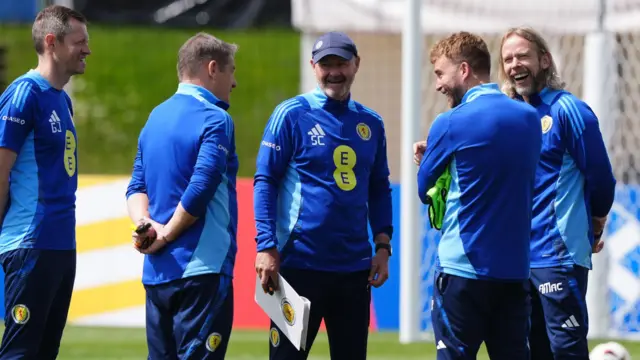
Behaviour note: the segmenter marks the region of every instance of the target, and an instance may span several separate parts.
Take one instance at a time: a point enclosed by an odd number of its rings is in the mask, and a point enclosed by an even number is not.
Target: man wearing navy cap
[[[388,277],[388,259],[391,254],[390,241],[392,234],[391,192],[387,159],[385,133],[382,119],[377,113],[352,99],[350,90],[360,63],[356,44],[344,33],[330,32],[319,37],[313,45],[311,64],[319,86],[314,90],[284,101],[276,107],[266,126],[257,159],[257,169],[254,180],[254,200],[257,250],[256,267],[265,292],[278,289],[278,271],[299,294],[311,301],[306,351],[298,351],[272,321],[270,335],[270,359],[305,360],[323,319],[327,329],[332,359],[358,360],[366,358],[371,296],[369,286],[380,287]],[[372,230],[374,246],[369,242],[368,225]]]

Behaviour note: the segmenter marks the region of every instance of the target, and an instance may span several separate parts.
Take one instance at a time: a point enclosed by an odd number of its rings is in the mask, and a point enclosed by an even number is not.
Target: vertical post
[[[616,82],[617,77],[615,43],[614,35],[606,31],[604,27],[605,9],[605,0],[600,0],[599,29],[595,32],[586,35],[583,54],[584,64],[583,78],[584,84],[583,99],[592,109],[599,119],[600,126],[605,143],[608,147],[615,124],[615,107],[617,95]],[[611,311],[609,303],[609,262],[608,245],[601,252],[592,256],[593,266],[588,283],[587,296],[587,304],[589,320],[589,337],[598,339],[607,338],[610,334],[610,317]]]
[[[401,176],[401,209],[400,240],[401,244],[400,295],[400,343],[406,343],[419,341],[421,311],[420,300],[420,263],[422,255],[422,241],[419,237],[420,233],[419,228],[421,222],[419,198],[417,193],[416,168],[413,162],[412,144],[417,140],[420,133],[421,110],[421,77],[423,36],[421,22],[422,0],[405,0],[404,23],[402,33],[402,89]]]
[[[307,30],[304,30],[300,37],[300,87],[299,92],[304,93],[313,90],[316,85],[316,80],[309,62],[311,58],[311,54],[316,36]]]

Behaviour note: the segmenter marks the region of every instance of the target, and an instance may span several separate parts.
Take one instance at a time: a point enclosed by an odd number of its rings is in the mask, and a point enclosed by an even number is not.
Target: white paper
[[[311,304],[309,300],[298,295],[296,291],[291,287],[281,275],[279,275],[279,290],[272,295],[265,293],[262,288],[260,277],[256,275],[255,301],[277,326],[281,333],[285,335],[298,350],[306,350],[307,331]]]

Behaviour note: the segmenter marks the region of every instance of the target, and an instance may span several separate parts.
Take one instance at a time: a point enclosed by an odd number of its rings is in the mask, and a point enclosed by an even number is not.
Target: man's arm
[[[234,132],[232,119],[228,116],[222,119],[218,118],[208,120],[205,124],[203,131],[203,138],[191,179],[172,217],[164,227],[159,237],[164,237],[166,241],[173,241],[184,231],[205,214],[207,205],[213,197],[226,171],[227,163],[227,154],[231,148],[231,141]]]
[[[2,223],[5,214],[5,210],[7,206],[9,194],[9,175],[17,157],[17,155],[14,151],[7,148],[0,148],[0,224]]]
[[[443,174],[451,159],[454,150],[450,140],[449,121],[449,112],[438,116],[434,121],[429,131],[427,139],[426,149],[419,168],[417,177],[419,197],[423,203],[427,204],[427,191],[436,184],[437,179]]]
[[[257,234],[256,239],[258,252],[277,247],[278,243],[276,236],[277,199],[278,189],[293,153],[294,144],[293,129],[291,115],[300,106],[290,101],[285,101],[274,110],[265,128],[256,161],[256,172],[254,178],[254,211]]]
[[[35,90],[34,85],[27,81],[23,81],[11,87],[3,96],[8,98],[4,105],[0,109],[0,222],[3,220],[9,196],[9,177],[18,155],[28,135],[34,128],[36,108]]]
[[[600,131],[597,117],[584,102],[576,101],[571,96],[562,96],[558,101],[562,108],[560,116],[564,131],[563,135],[568,151],[585,178],[585,182],[590,195],[590,203],[592,216],[599,217],[605,217],[609,212],[613,203],[616,183],[605,145]]]
[[[148,206],[148,198],[144,176],[144,170],[142,156],[141,140],[139,138],[136,156],[134,160],[132,175],[126,193],[128,211],[130,218],[134,224],[137,224],[141,219],[149,217]]]
[[[368,202],[369,208],[369,221],[374,238],[374,242],[381,242],[388,243],[393,235],[392,216],[392,207],[391,188],[389,179],[390,173],[388,165],[387,155],[386,136],[384,126],[380,118],[380,129],[381,133],[379,139],[369,184],[369,198]]]

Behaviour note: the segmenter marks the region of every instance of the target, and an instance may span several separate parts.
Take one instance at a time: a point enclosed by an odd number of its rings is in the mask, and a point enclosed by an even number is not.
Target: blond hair
[[[505,70],[504,63],[504,59],[502,55],[502,48],[505,42],[510,36],[515,35],[522,37],[531,43],[535,45],[537,52],[539,58],[546,54],[550,57],[550,66],[546,69],[541,70],[544,74],[545,82],[545,86],[556,90],[564,89],[565,83],[560,77],[554,60],[547,43],[540,33],[529,27],[516,27],[508,30],[502,38],[500,46],[499,67],[499,78],[502,85],[502,91],[509,96],[513,98],[516,94],[516,90],[514,85]]]
[[[489,75],[491,68],[491,57],[486,42],[480,36],[467,32],[457,32],[441,40],[434,45],[430,52],[430,60],[433,65],[437,59],[443,56],[458,64],[464,62],[468,63],[473,72],[484,75]]]

